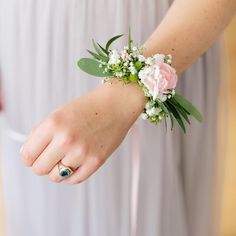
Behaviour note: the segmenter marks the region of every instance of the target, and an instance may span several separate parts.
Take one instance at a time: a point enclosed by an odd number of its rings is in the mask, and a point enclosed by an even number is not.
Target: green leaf
[[[97,44],[102,51],[107,55],[110,53],[98,43]]]
[[[164,118],[165,128],[167,132],[167,120],[165,116]]]
[[[89,50],[87,50],[94,58],[100,61],[101,60],[105,62],[108,62],[109,58],[108,60],[108,57],[105,57],[97,54]]]
[[[142,67],[142,63],[143,62],[137,61],[134,63],[134,67],[139,71]]]
[[[164,112],[168,114],[169,112],[167,108],[165,103],[162,102],[157,99],[156,101],[160,107],[161,107]]]
[[[105,50],[108,51],[110,46],[114,41],[123,36],[123,34],[119,35],[113,37],[108,41],[106,45]]]
[[[178,106],[175,106],[175,107],[180,114],[185,120],[189,125],[190,123],[190,121],[185,111],[185,110]]]
[[[105,55],[98,45],[94,40],[93,38],[92,40],[94,48],[98,55],[103,56],[101,57],[106,57],[106,53]]]
[[[100,62],[90,58],[83,58],[79,60],[77,64],[78,64],[79,68],[83,71],[91,75],[99,77],[105,77],[112,76],[112,72],[111,74],[108,70],[108,72],[104,72],[104,68],[99,68]]]
[[[129,26],[128,39],[128,50],[131,51],[131,41],[132,43],[131,36],[131,30]]]
[[[188,113],[186,113],[185,109],[177,102],[173,99],[173,96],[172,98],[168,100],[173,106],[175,106],[176,109],[179,113],[186,121],[186,122],[190,124],[190,121],[188,117]]]
[[[171,130],[173,130],[174,122],[172,113],[169,112],[169,116],[171,121]]]
[[[169,111],[171,111],[171,112],[179,125],[182,129],[184,132],[185,134],[186,132],[186,131],[184,123],[181,117],[175,107],[168,101],[165,102],[168,104]]]
[[[162,102],[158,100],[156,100],[156,101],[165,113],[168,114],[171,121],[171,130],[173,130],[173,126],[174,124],[173,120],[173,116],[169,109],[168,108],[168,104],[167,106],[166,102]]]
[[[197,109],[197,108],[192,105],[189,101],[182,96],[178,94],[177,93],[174,97],[177,102],[187,111],[197,120],[200,122],[202,122],[203,119],[201,114]]]
[[[100,60],[101,60],[101,59],[100,55],[97,54],[89,50],[87,50],[89,54],[90,53],[95,59]]]

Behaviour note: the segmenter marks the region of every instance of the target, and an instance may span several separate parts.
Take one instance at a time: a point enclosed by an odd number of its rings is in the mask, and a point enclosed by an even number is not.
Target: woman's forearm
[[[200,55],[206,51],[222,32],[233,16],[236,8],[236,0],[175,0],[162,22],[148,39],[145,44],[144,56],[149,56],[157,53],[170,54],[173,56],[173,66],[177,71],[178,75],[192,64]],[[124,100],[137,101],[129,106],[133,109],[141,113],[145,103],[146,99],[143,93],[136,84],[130,84],[127,97],[121,94],[127,92],[124,90],[120,90],[120,85],[116,83],[111,86],[115,95],[117,89],[120,98],[125,97],[127,98]]]
[[[182,72],[187,68],[203,53],[210,47],[231,20],[236,10],[236,0],[175,0],[173,4],[160,24],[146,42],[145,47],[144,55],[147,56],[157,53],[170,54],[173,56],[173,67],[177,69],[178,74]]]

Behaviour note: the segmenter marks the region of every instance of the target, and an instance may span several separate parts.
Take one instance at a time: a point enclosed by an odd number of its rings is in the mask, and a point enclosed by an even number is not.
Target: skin
[[[79,183],[87,178],[99,168],[119,145],[126,135],[129,129],[142,111],[145,105],[146,100],[142,92],[137,84],[129,84],[125,85],[115,80],[110,84],[106,83],[95,90],[80,98],[71,102],[56,110],[37,126],[33,130],[29,136],[21,151],[22,159],[27,166],[31,166],[36,175],[48,175],[52,182],[60,182],[62,179],[58,173],[57,163],[62,159],[63,164],[69,166],[75,171],[73,175],[66,180],[67,183]]]
[[[143,110],[146,100],[143,93],[137,84],[132,83],[124,85],[114,79],[111,84],[106,83],[100,86],[86,95],[63,106],[54,111],[32,130],[20,151],[23,162],[33,170],[36,175],[48,175],[51,181],[55,182],[59,182],[63,181],[70,184],[78,184],[85,180],[97,170],[108,158],[121,143],[132,125]],[[202,53],[206,51],[217,38],[230,21],[234,14],[236,9],[236,0],[175,0],[168,12],[161,23],[145,43],[145,48],[144,55],[147,56],[157,53],[172,54],[174,61],[173,66],[180,73],[190,66]],[[57,165],[59,161],[73,169],[74,173],[65,180],[59,176]]]

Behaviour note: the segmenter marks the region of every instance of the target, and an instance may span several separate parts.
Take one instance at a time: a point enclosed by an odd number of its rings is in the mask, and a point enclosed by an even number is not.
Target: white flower
[[[137,47],[134,46],[132,49],[133,51],[137,51],[138,50]]]
[[[150,109],[153,105],[153,103],[151,102],[147,102],[145,106],[146,111],[147,110]]]
[[[142,55],[138,55],[138,60],[141,62],[145,62],[145,57]]]
[[[165,102],[167,99],[167,95],[165,94],[160,93],[158,96],[158,99],[163,102]]]
[[[133,75],[137,73],[137,70],[136,69],[133,65],[129,67],[129,69],[131,73],[132,75],[133,73]]]
[[[109,55],[109,59],[108,64],[116,64],[120,62],[120,55],[118,51],[116,50],[112,50]]]
[[[153,65],[155,61],[156,60],[152,57],[148,57],[145,61],[145,63],[149,65]]]
[[[172,63],[172,56],[173,55],[169,54],[166,56],[166,60],[167,64],[171,65]]]
[[[159,114],[162,110],[161,108],[153,107],[150,109],[146,110],[146,113],[150,116],[154,116]]]
[[[146,113],[142,113],[141,116],[142,119],[147,120],[148,119],[148,115]]]
[[[123,73],[121,72],[117,72],[116,71],[115,76],[120,77],[124,76],[123,75]]]
[[[159,88],[159,83],[160,79],[162,76],[160,73],[160,68],[157,66],[148,66],[150,67],[145,67],[141,70],[139,72],[139,77],[141,81],[147,88],[149,92],[153,97],[154,101],[156,98],[159,94],[160,93]]]
[[[147,98],[148,97],[152,97],[152,96],[147,89],[146,91],[145,89],[144,94]]]
[[[156,60],[154,61],[158,63],[163,63],[164,61],[165,55],[163,54],[156,54],[152,57]]]
[[[174,88],[171,92],[172,96],[176,95],[175,94],[175,90]]]
[[[130,60],[130,56],[127,51],[128,50],[124,50],[122,51],[121,52],[121,58],[125,61],[129,61]]]
[[[155,68],[153,67],[144,67],[141,71],[140,69],[139,76],[142,82],[143,79],[144,80],[149,76],[154,74],[155,70]]]

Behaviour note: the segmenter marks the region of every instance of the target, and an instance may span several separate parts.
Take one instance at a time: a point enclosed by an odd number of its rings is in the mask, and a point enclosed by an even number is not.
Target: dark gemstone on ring
[[[60,171],[60,175],[63,177],[66,177],[70,175],[71,173],[70,169],[64,169]]]

